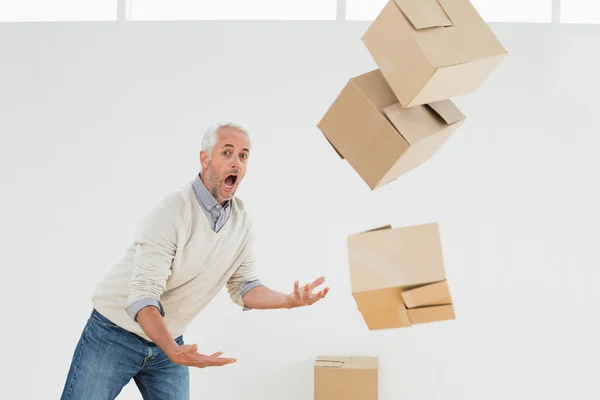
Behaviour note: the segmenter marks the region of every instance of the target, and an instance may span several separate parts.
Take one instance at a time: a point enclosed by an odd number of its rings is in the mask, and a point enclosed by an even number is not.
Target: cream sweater
[[[126,313],[126,308],[135,301],[143,299],[154,299],[161,302],[164,312],[164,320],[173,337],[182,335],[190,321],[210,302],[219,291],[226,287],[232,301],[243,307],[240,283],[256,279],[255,262],[251,221],[242,201],[235,197],[231,203],[231,214],[225,225],[217,232],[212,229],[195,196],[192,185],[188,184],[164,197],[139,223],[132,241],[121,260],[112,266],[102,280],[95,286],[92,302],[97,311],[119,326],[144,338],[150,340],[138,324]]]

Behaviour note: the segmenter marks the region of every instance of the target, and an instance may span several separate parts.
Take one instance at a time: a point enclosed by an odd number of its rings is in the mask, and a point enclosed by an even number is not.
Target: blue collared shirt
[[[209,191],[201,179],[201,175],[199,173],[192,182],[192,187],[195,193],[197,199],[202,209],[211,222],[212,228],[215,232],[218,232],[229,218],[231,212],[230,201],[228,201],[222,206]]]
[[[200,172],[191,183],[196,197],[203,211],[211,223],[212,228],[216,233],[222,228],[227,221],[231,213],[230,200],[222,205],[215,199],[201,179]],[[156,306],[163,317],[165,314],[161,302],[154,299],[141,299],[131,304],[126,310],[129,316],[135,321],[138,312],[143,308],[147,306]],[[261,280],[254,280],[241,283],[241,295],[243,296],[252,289],[258,286],[262,286]],[[244,307],[243,310],[249,310],[249,307]]]

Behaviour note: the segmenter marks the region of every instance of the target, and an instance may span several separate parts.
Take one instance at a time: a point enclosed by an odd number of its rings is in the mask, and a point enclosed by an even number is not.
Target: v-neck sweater
[[[150,340],[137,322],[127,314],[126,308],[136,301],[143,299],[154,299],[161,302],[166,326],[174,337],[182,335],[188,325],[225,286],[232,301],[242,307],[241,283],[256,280],[255,261],[251,221],[244,203],[236,196],[230,201],[231,213],[225,225],[217,232],[213,230],[196,198],[191,184],[187,184],[164,197],[139,222],[131,242],[121,260],[111,266],[105,276],[95,287],[92,297],[93,306],[101,314],[119,326],[146,339]]]

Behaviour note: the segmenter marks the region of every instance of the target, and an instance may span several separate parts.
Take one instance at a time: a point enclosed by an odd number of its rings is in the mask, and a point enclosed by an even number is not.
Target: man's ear
[[[208,154],[204,151],[201,151],[200,154],[200,162],[203,170],[205,170],[208,168],[209,160]]]

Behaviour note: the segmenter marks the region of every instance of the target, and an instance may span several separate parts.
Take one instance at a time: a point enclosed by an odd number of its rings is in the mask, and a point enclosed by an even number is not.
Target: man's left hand
[[[329,291],[329,286],[315,294],[313,290],[325,282],[325,277],[320,277],[310,284],[306,284],[301,288],[298,281],[294,282],[294,292],[288,295],[286,300],[287,308],[293,308],[312,305],[326,296]]]

